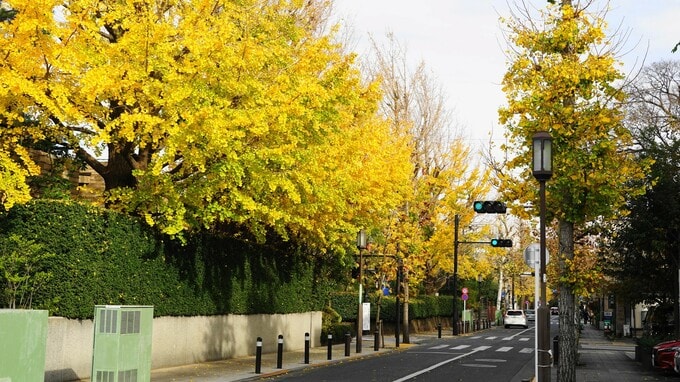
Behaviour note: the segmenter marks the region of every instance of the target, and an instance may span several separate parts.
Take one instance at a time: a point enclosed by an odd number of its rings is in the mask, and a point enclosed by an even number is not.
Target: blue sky
[[[455,119],[472,146],[479,148],[487,147],[490,136],[498,143],[503,139],[503,128],[497,123],[497,109],[505,102],[500,83],[506,68],[504,51],[507,47],[498,17],[509,16],[509,4],[514,4],[515,0],[426,0],[417,2],[410,0],[335,0],[335,16],[351,26],[355,43],[354,50],[361,55],[367,52],[370,35],[379,42],[385,41],[386,32],[392,32],[400,43],[407,48],[409,60],[414,62],[424,61],[433,76],[442,86]],[[670,51],[680,39],[680,0],[594,0],[594,9],[603,9],[610,3],[606,18],[612,33],[616,28],[629,35],[620,52],[624,74],[632,73],[641,66],[643,59],[648,63],[663,60],[680,60],[680,52],[674,54]],[[536,7],[544,7],[547,1],[526,0],[525,2]]]

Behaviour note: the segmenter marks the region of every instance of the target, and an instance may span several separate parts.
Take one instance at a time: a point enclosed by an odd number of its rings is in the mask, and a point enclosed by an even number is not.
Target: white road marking
[[[447,347],[450,345],[445,344],[444,345],[440,345],[431,347],[428,349],[435,350],[442,349]]]
[[[402,382],[407,381],[420,375],[428,372],[442,366],[475,353],[478,351],[473,349],[472,351],[444,361],[408,375],[399,379],[392,381],[395,382]]]
[[[482,364],[461,364],[461,366],[469,367],[486,368],[493,368],[497,367],[496,365]]]
[[[532,348],[524,348],[519,351],[521,353],[533,353],[534,349]]]
[[[501,347],[496,350],[496,352],[507,352],[514,348],[512,347]]]
[[[469,345],[460,345],[450,348],[450,350],[460,350],[465,349],[471,346]]]
[[[503,359],[475,359],[475,361],[480,362],[491,362],[500,363],[507,362],[507,360]]]
[[[519,341],[522,342],[528,341],[531,339],[528,337],[522,337],[524,338],[520,338]]]
[[[488,349],[492,347],[490,346],[480,346],[473,349],[474,350],[479,351],[483,351]]]
[[[491,337],[487,337],[484,339],[489,340],[493,340],[497,338],[498,337],[493,336]]]

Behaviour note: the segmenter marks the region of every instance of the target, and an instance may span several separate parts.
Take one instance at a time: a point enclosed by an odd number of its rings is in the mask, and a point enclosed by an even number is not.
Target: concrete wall
[[[214,360],[254,355],[257,336],[263,339],[263,352],[276,352],[278,335],[283,335],[285,348],[291,350],[304,349],[305,333],[310,333],[311,346],[319,346],[321,331],[321,312],[304,313],[283,315],[240,315],[185,317],[162,317],[154,318],[153,326],[152,369],[162,368]],[[94,326],[92,320],[72,320],[51,316],[48,323],[45,382],[71,381],[90,377],[91,369]]]

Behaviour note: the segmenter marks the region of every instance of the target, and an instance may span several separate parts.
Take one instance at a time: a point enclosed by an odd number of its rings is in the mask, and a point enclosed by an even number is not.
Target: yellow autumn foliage
[[[409,149],[405,141],[391,135],[385,121],[376,116],[379,88],[362,80],[353,55],[346,54],[331,31],[326,33],[318,18],[330,4],[324,0],[312,1],[288,0],[134,0],[11,0],[3,2],[17,12],[12,20],[0,23],[0,77],[0,121],[17,123],[28,113],[37,123],[24,127],[23,136],[64,143],[105,178],[108,206],[139,215],[168,234],[179,235],[188,230],[235,224],[248,229],[261,241],[271,230],[285,237],[294,236],[319,248],[343,250],[348,237],[353,237],[357,227],[371,224],[393,207],[410,173]]]

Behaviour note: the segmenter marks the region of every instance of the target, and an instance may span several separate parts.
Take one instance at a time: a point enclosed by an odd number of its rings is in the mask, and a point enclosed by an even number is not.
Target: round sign
[[[536,243],[532,243],[524,251],[524,255],[525,263],[530,266],[540,265],[540,244]],[[546,247],[546,264],[550,263],[549,262],[549,253]]]
[[[464,293],[463,293],[461,298],[463,299],[461,300],[467,301],[469,297],[468,294]]]
[[[468,293],[468,289],[469,288],[466,287],[462,288],[462,292],[463,294],[467,294]]]

